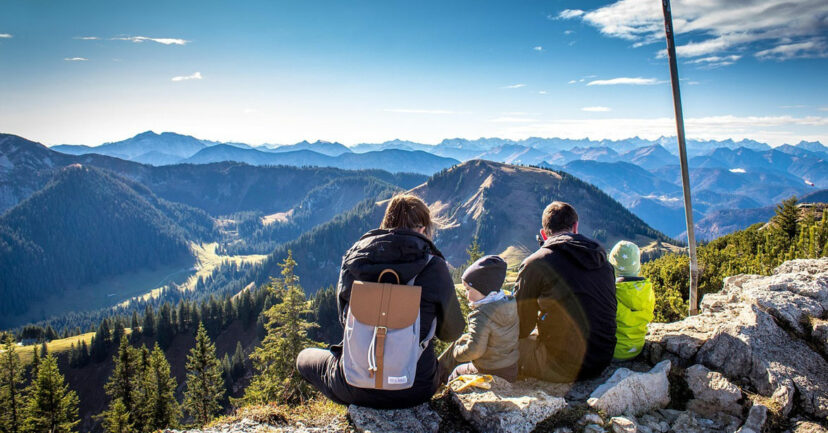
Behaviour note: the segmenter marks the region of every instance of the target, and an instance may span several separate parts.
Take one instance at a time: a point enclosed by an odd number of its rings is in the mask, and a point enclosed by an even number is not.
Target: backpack
[[[418,360],[436,333],[436,318],[432,323],[428,334],[424,341],[419,341],[420,327],[420,303],[422,287],[413,285],[416,275],[406,284],[400,284],[400,276],[393,269],[385,269],[380,274],[377,282],[353,281],[344,332],[342,364],[346,382],[352,386],[360,388],[390,390],[410,389],[414,383]],[[379,283],[387,273],[396,277],[397,284]],[[429,255],[428,262],[433,256]]]

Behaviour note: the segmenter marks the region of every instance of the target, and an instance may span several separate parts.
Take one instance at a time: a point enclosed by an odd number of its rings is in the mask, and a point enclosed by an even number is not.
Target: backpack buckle
[[[380,335],[385,336],[387,333],[387,327],[383,326],[378,326],[376,327],[377,333],[377,335]]]

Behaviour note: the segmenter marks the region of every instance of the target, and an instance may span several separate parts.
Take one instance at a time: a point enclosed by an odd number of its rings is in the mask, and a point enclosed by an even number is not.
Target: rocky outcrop
[[[743,275],[726,278],[722,292],[706,295],[701,304],[701,314],[675,323],[651,325],[645,348],[645,356],[653,363],[669,358],[679,367],[701,364],[712,370],[720,372],[735,383],[745,386],[765,397],[772,397],[784,417],[795,407],[806,414],[821,419],[828,417],[828,363],[822,349],[827,342],[820,340],[821,328],[814,332],[810,323],[825,320],[828,309],[828,257],[816,260],[795,260],[778,267],[771,276]]]

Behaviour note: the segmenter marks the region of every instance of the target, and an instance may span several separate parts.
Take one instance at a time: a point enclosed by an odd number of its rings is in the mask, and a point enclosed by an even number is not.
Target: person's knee
[[[302,377],[306,380],[308,380],[308,371],[312,368],[313,362],[314,348],[308,348],[301,351],[298,355],[296,359],[295,365],[296,369]]]

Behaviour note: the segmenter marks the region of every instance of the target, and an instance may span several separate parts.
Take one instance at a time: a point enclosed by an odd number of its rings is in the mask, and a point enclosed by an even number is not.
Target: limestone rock
[[[610,425],[612,429],[613,433],[636,433],[639,431],[639,427],[637,423],[629,418],[619,416],[617,417],[612,417],[610,420]]]
[[[470,388],[460,393],[452,392],[453,399],[457,404],[463,417],[481,431],[496,433],[527,433],[533,430],[538,423],[564,409],[567,405],[565,398],[550,395],[543,391],[520,382],[512,384],[498,377],[494,377],[491,388],[487,390],[476,388]]]
[[[665,433],[669,431],[670,425],[657,411],[653,411],[644,415],[639,418],[639,428],[646,428],[654,433]]]
[[[828,314],[828,258],[790,261],[777,268],[772,276],[742,275],[726,278],[722,292],[705,296],[701,304],[702,313],[679,322],[667,324],[651,324],[644,355],[652,363],[666,358],[685,366],[700,364],[717,371],[736,383],[748,383],[764,396],[770,397],[780,388],[788,387],[785,392],[776,396],[788,410],[794,405],[808,415],[824,419],[828,414],[828,363],[823,355],[812,349],[814,332],[805,325]]]
[[[721,412],[737,415],[741,415],[742,407],[739,401],[742,397],[741,390],[720,373],[712,371],[701,365],[697,364],[685,370],[685,376],[687,383],[695,398],[688,403],[687,408],[705,416],[713,416]]]
[[[811,341],[822,351],[823,355],[828,356],[828,320],[823,320],[816,318],[811,318]]]
[[[601,425],[605,422],[600,415],[596,413],[586,413],[578,422],[579,425],[597,424]]]
[[[348,406],[348,414],[358,432],[363,433],[377,433],[395,431],[410,433],[436,433],[439,429],[441,419],[439,415],[431,409],[427,402],[409,409],[381,410],[352,405]]]
[[[793,433],[828,433],[828,429],[820,425],[813,422],[807,421],[800,421],[795,424],[793,429]]]
[[[767,407],[759,404],[754,404],[751,408],[744,424],[737,431],[737,433],[761,433],[767,418]]]
[[[649,372],[645,373],[636,373],[624,368],[616,370],[607,382],[597,388],[591,395],[587,402],[594,408],[602,410],[610,416],[626,414],[637,415],[656,408],[664,407],[670,402],[668,374],[671,366],[670,361],[662,361]]]
[[[676,433],[712,433],[721,431],[721,426],[718,425],[711,420],[705,418],[697,417],[693,411],[686,411],[681,414],[672,425],[670,431]]]
[[[606,431],[601,425],[595,424],[588,424],[588,425],[584,427],[583,432],[586,433],[606,433]]]

